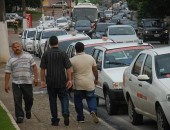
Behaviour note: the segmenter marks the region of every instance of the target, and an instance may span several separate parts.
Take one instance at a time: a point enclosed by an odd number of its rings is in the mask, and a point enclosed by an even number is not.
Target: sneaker
[[[16,123],[22,123],[23,121],[23,117],[18,117],[16,121]]]
[[[26,118],[29,119],[31,118],[31,112],[27,112],[26,114]]]
[[[65,126],[69,126],[69,117],[64,117],[64,122]]]
[[[92,110],[91,115],[93,119],[93,122],[96,123],[100,122],[99,121],[98,116],[97,118],[95,111],[94,113]]]
[[[80,120],[77,122],[81,123],[85,123],[85,121],[84,120]]]

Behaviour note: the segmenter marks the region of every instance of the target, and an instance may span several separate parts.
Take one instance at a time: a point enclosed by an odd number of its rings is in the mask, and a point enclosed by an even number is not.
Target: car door
[[[139,81],[140,86],[141,100],[140,104],[145,107],[142,108],[143,111],[151,114],[152,112],[152,115],[155,110],[155,106],[154,108],[155,105],[154,98],[156,96],[155,93],[154,89],[156,89],[153,87],[157,87],[152,85],[153,79],[152,81],[153,77],[152,76],[153,74],[152,63],[153,65],[152,61],[153,63],[152,57],[151,55],[147,55],[146,59],[142,67],[142,73],[140,74],[145,75],[143,74],[149,75],[147,76],[151,79],[148,81]]]
[[[95,58],[98,70],[98,80],[99,82],[97,86],[96,84],[96,88],[95,91],[96,95],[97,95],[104,98],[103,94],[102,79],[101,75],[102,71],[102,65],[103,55],[103,51],[98,49],[96,49],[93,54],[94,59]]]
[[[140,84],[138,79],[136,78],[140,75],[143,63],[146,56],[145,54],[140,54],[136,60],[132,68],[131,74],[128,78],[128,85],[131,91],[130,92],[131,98],[135,107],[141,109],[141,106],[142,108],[140,101],[141,103],[141,99],[142,100],[140,96],[141,96],[140,90],[141,92],[141,86],[138,84]]]

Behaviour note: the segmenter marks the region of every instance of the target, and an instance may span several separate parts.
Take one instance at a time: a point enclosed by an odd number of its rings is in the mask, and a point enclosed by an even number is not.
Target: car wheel
[[[106,92],[105,97],[105,101],[106,109],[109,115],[113,115],[117,114],[118,109],[117,105],[113,103],[110,99],[109,92]]]
[[[133,103],[131,99],[129,99],[128,104],[128,114],[132,124],[134,125],[138,125],[142,124],[143,120],[143,115],[136,113]]]
[[[157,112],[157,124],[158,130],[170,130],[170,125],[168,123],[164,113],[161,107],[159,106],[158,105]]]

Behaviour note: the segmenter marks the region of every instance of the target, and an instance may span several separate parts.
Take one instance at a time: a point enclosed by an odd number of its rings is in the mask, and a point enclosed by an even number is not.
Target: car
[[[88,20],[79,20],[75,22],[75,24],[74,29],[79,32],[81,32],[79,33],[83,32],[89,35],[90,33],[91,28],[92,30],[91,26],[91,22]]]
[[[27,51],[31,53],[33,52],[33,38],[36,32],[36,28],[26,28],[23,32],[21,38],[22,38],[22,42],[23,50]]]
[[[45,29],[42,31],[38,40],[38,49],[39,47],[38,52],[38,56],[40,59],[44,51],[44,47],[45,43],[47,40],[48,39],[52,36],[56,36],[65,35],[67,34],[67,31],[63,29],[57,28],[47,28],[49,29]]]
[[[114,14],[112,10],[106,10],[105,9],[104,14],[106,20],[110,20]]]
[[[70,24],[67,19],[68,18],[62,17],[60,18],[58,18],[55,22],[55,23],[58,28],[62,28],[69,31],[70,29]]]
[[[96,61],[98,72],[99,77],[98,80],[99,82],[96,86],[95,93],[97,97],[99,103],[99,98],[103,98],[105,100],[105,104],[106,108],[108,114],[111,115],[117,114],[118,110],[118,108],[122,105],[126,105],[126,103],[124,97],[122,88],[123,78],[123,74],[124,70],[128,67],[138,53],[143,50],[146,49],[152,48],[153,47],[149,44],[145,43],[138,44],[140,43],[128,43],[130,44],[124,43],[122,43],[118,44],[116,43],[114,44],[99,46],[94,47],[93,52],[92,50],[92,55]]]
[[[163,20],[151,18],[149,19],[143,19],[139,22],[138,27],[138,34],[139,38],[143,39],[143,41],[153,43],[158,42],[168,44],[169,42],[169,31],[164,22],[163,21]]]
[[[55,18],[52,16],[44,16],[44,19],[42,16],[39,21],[39,26],[44,26],[42,25],[50,26],[54,26],[55,22]]]
[[[92,39],[101,38],[102,38],[108,26],[115,25],[114,23],[97,23],[95,28],[93,29],[92,34]]]
[[[124,96],[128,105],[128,112],[130,119],[131,123],[134,125],[138,125],[142,124],[143,120],[143,116],[145,116],[154,120],[158,122],[157,123],[158,130],[170,130],[170,115],[169,111],[170,107],[170,51],[169,53],[170,47],[161,47],[163,48],[158,48],[141,51],[136,57],[129,67],[124,71],[123,78],[123,90]]]
[[[66,4],[68,3],[64,1],[59,1],[54,4],[52,4],[52,7],[65,8],[69,5]]]
[[[83,43],[84,45],[84,52],[87,54],[91,54],[92,49],[96,46],[105,45],[109,44],[113,44],[114,42],[112,40],[106,39],[90,39],[88,40],[84,40],[75,42],[70,44],[69,47],[68,47],[66,52],[69,57],[70,58],[71,58],[76,54],[75,47],[76,43],[79,42]]]
[[[113,40],[114,42],[119,43],[123,43],[127,42],[125,43],[138,42],[139,40],[139,38],[138,38],[134,28],[130,25],[111,25],[113,26],[108,26],[108,28],[105,33],[105,34],[108,38]]]
[[[71,43],[76,42],[82,40],[86,40],[91,39],[87,34],[81,33],[71,32],[73,33],[61,36],[57,36],[59,44],[58,45],[60,49],[66,52],[68,47]],[[51,48],[49,44],[49,40],[47,40],[45,44],[41,46],[44,46],[44,50],[43,48],[44,51],[48,51],[49,48]]]

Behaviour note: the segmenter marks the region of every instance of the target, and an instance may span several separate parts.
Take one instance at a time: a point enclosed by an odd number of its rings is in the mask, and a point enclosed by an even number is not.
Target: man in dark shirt
[[[67,89],[68,89],[72,86],[71,75],[71,64],[69,59],[66,53],[58,48],[58,39],[56,36],[52,36],[51,38],[50,36],[49,42],[51,46],[51,49],[50,49],[44,53],[40,64],[41,72],[41,87],[46,87],[47,85],[47,90],[49,95],[49,99],[51,112],[52,117],[51,122],[52,122],[51,125],[58,126],[59,120],[57,112],[57,103],[56,105],[57,100],[57,96],[58,96],[61,102],[62,112],[62,114],[64,118],[64,123],[67,127],[69,124],[69,109],[68,111],[69,103]]]

